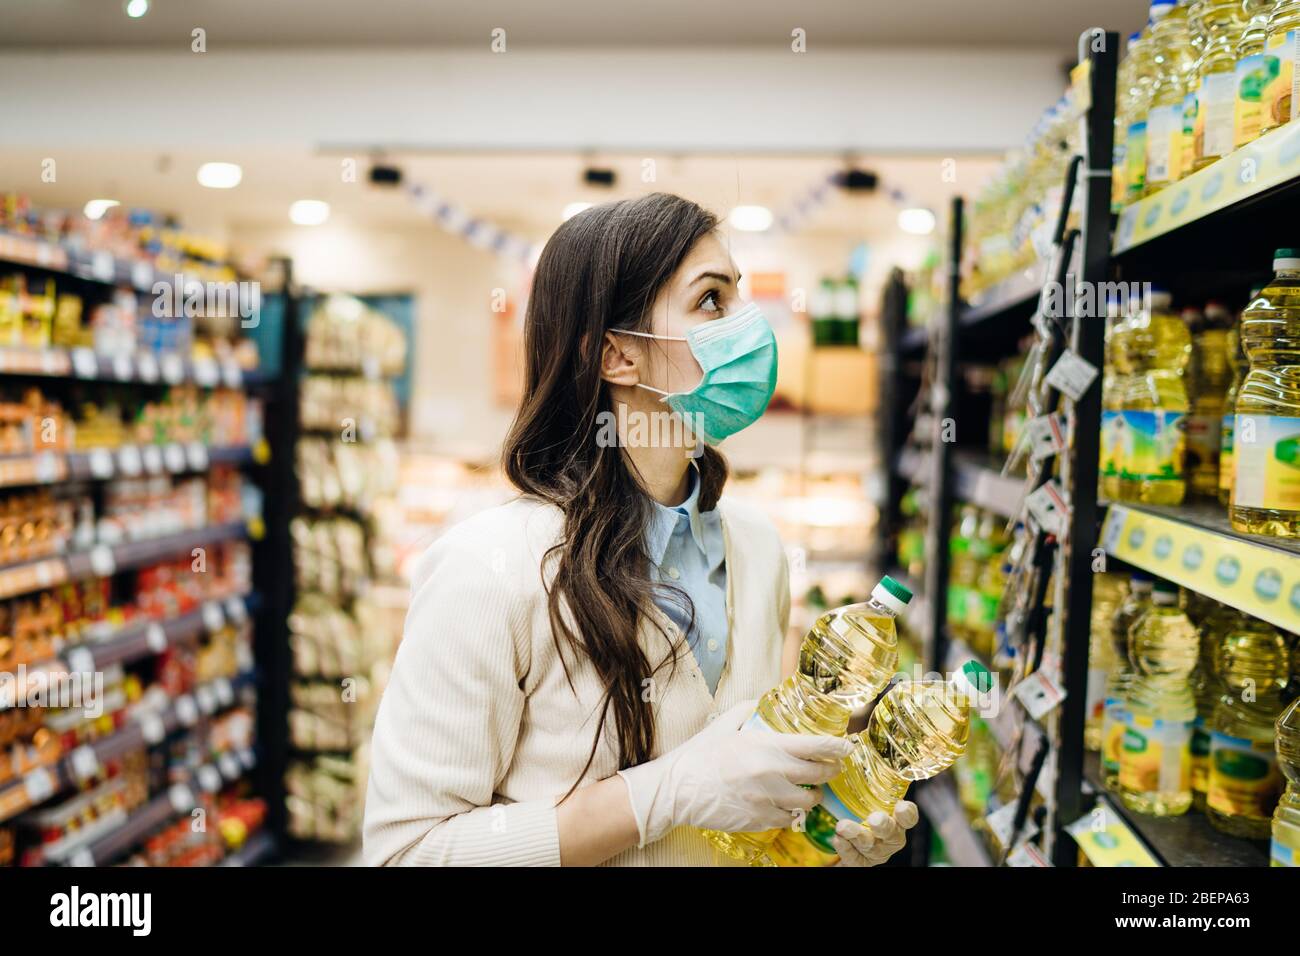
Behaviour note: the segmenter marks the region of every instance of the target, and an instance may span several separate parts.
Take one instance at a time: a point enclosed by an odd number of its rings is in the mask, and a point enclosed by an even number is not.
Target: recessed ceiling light
[[[918,207],[902,209],[898,216],[898,226],[905,232],[915,235],[928,235],[932,233],[936,224],[935,214],[929,209]]]
[[[150,7],[149,0],[126,0],[124,6],[127,16],[133,18],[138,18],[142,17],[149,11]]]
[[[771,227],[773,220],[773,214],[767,207],[756,205],[741,205],[732,209],[729,215],[728,220],[732,227],[740,231],[755,232],[765,231]]]
[[[328,220],[330,213],[330,205],[325,201],[305,199],[296,201],[290,206],[289,217],[294,224],[310,226],[319,225]]]
[[[92,199],[87,202],[83,208],[83,213],[86,218],[92,220],[97,220],[101,219],[108,209],[119,205],[119,201],[110,199]]]
[[[199,184],[208,188],[221,189],[227,189],[237,187],[242,179],[242,169],[238,164],[223,162],[210,162],[200,165],[197,174],[197,180]]]
[[[562,214],[562,219],[566,221],[581,212],[595,205],[590,202],[580,201],[568,203],[563,209]]]

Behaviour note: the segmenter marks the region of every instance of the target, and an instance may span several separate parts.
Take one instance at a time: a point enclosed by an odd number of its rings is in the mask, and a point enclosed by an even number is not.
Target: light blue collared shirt
[[[653,501],[654,512],[646,530],[646,546],[657,580],[684,590],[694,604],[695,625],[686,636],[711,694],[715,692],[725,665],[728,647],[727,586],[723,529],[719,510],[700,512],[698,507],[699,477],[693,466],[689,471],[692,489],[685,501],[671,508]],[[688,622],[685,609],[677,605],[670,594],[655,596],[655,604],[685,633]]]

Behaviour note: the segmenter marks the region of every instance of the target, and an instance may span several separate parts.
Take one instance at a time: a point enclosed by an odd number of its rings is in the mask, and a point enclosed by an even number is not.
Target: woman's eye
[[[719,294],[715,291],[711,291],[705,295],[700,304],[700,308],[705,311],[718,312],[722,311]]]

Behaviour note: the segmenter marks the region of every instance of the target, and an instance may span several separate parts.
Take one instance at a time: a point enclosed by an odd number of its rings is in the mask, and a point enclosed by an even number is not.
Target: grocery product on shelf
[[[396,323],[350,296],[333,295],[325,297],[317,306],[308,320],[304,361],[310,369],[360,373],[370,378],[400,374],[405,365],[407,347],[405,335]]]
[[[1236,399],[1246,370],[1245,356],[1242,348],[1239,324],[1228,330],[1225,348],[1232,374],[1230,383],[1224,397],[1219,466],[1218,499],[1223,506],[1227,507],[1231,505],[1233,478],[1235,474],[1234,443]],[[1251,294],[1251,301],[1258,296],[1260,289],[1254,289]]]
[[[1230,512],[1232,525],[1236,530],[1282,537],[1300,537],[1300,400],[1300,388],[1293,383],[1289,369],[1298,363],[1294,344],[1300,325],[1300,250],[1279,248],[1274,255],[1274,278],[1243,311],[1241,325],[1242,346],[1250,366],[1236,395],[1233,462],[1234,474]]]
[[[1136,676],[1130,655],[1130,636],[1133,627],[1151,606],[1154,580],[1144,572],[1134,572],[1130,579],[1128,593],[1115,612],[1110,631],[1115,645],[1114,663],[1106,682],[1102,731],[1101,764],[1104,785],[1111,790],[1118,791],[1124,739],[1128,729],[1130,714],[1129,699]]]
[[[979,573],[979,564],[971,552],[972,543],[979,537],[981,520],[979,510],[972,505],[963,504],[960,509],[960,521],[954,522],[955,530],[950,542],[951,560],[949,582],[947,590],[947,626],[953,635],[967,640],[968,604]]]
[[[1189,174],[1232,152],[1235,147],[1234,124],[1236,93],[1237,46],[1244,26],[1245,11],[1240,0],[1193,0],[1189,12],[1191,24],[1201,39],[1200,54],[1193,67],[1190,89],[1194,119],[1191,162],[1183,174]]]
[[[1300,698],[1292,703],[1278,719],[1275,726],[1275,745],[1278,764],[1285,777],[1285,790],[1280,798],[1273,816],[1271,831],[1271,866],[1300,866]]]
[[[1151,293],[1149,307],[1136,310],[1129,320],[1130,329],[1121,349],[1128,349],[1134,364],[1134,374],[1126,379],[1123,409],[1126,445],[1119,487],[1121,500],[1170,505],[1181,504],[1186,488],[1184,465],[1185,440],[1184,423],[1189,407],[1184,371],[1192,351],[1190,335],[1181,317],[1172,311],[1170,293],[1161,290]]]
[[[1219,481],[1219,458],[1222,442],[1220,432],[1226,391],[1230,388],[1232,369],[1229,362],[1229,337],[1233,317],[1225,307],[1216,302],[1208,302],[1202,314],[1193,312],[1191,361],[1188,370],[1187,383],[1190,398],[1190,412],[1186,421],[1185,473],[1192,492],[1202,496],[1213,497],[1217,494]]]
[[[876,810],[892,815],[896,803],[905,796],[912,782],[933,777],[952,766],[965,750],[970,732],[972,709],[993,688],[993,676],[979,663],[970,659],[947,680],[935,679],[900,681],[875,705],[865,730],[853,736],[854,749],[844,761],[841,773],[822,787],[822,801],[808,814],[803,831],[783,830],[771,850],[778,864],[795,866],[830,865],[838,859],[831,841],[837,821],[847,819],[861,823]]]
[[[895,619],[912,599],[911,591],[887,576],[873,589],[870,601],[829,611],[817,620],[801,644],[797,671],[763,696],[747,725],[781,732],[843,735],[853,710],[873,701],[896,671],[898,656]],[[730,833],[703,831],[707,839],[726,856],[756,865],[770,865],[767,849],[781,831],[758,833]]]
[[[1190,743],[1197,708],[1187,681],[1197,664],[1198,640],[1194,626],[1178,605],[1178,587],[1160,580],[1154,584],[1151,607],[1130,629],[1129,650],[1136,673],[1128,698],[1129,715],[1120,756],[1119,788],[1124,803],[1136,812],[1158,816],[1175,816],[1186,812],[1192,804]]]
[[[1146,124],[1147,161],[1143,195],[1152,195],[1187,174],[1184,166],[1189,138],[1185,134],[1185,106],[1195,59],[1195,51],[1188,25],[1188,2],[1171,3],[1168,10],[1153,23],[1150,36],[1153,44],[1154,62]],[[1152,17],[1156,17],[1157,4],[1152,4]]]
[[[1224,691],[1216,660],[1220,646],[1233,628],[1241,622],[1242,616],[1238,611],[1225,605],[1217,605],[1198,624],[1199,652],[1197,666],[1189,681],[1196,701],[1197,713],[1192,740],[1192,783],[1194,808],[1204,811],[1209,786],[1212,740],[1211,735],[1215,710]]]
[[[1114,619],[1128,592],[1124,576],[1115,572],[1102,572],[1094,577],[1090,622],[1090,636],[1085,733],[1085,748],[1096,752],[1101,749],[1104,732],[1108,679],[1118,663],[1118,642],[1113,631]]]
[[[1223,691],[1213,715],[1206,815],[1214,826],[1231,835],[1260,839],[1268,838],[1271,818],[1283,785],[1275,754],[1275,723],[1282,709],[1281,692],[1289,677],[1290,653],[1278,630],[1262,621],[1244,617],[1234,624],[1216,648],[1216,664]]]
[[[1293,91],[1295,68],[1294,47],[1296,36],[1300,34],[1300,0],[1278,0],[1269,15],[1264,51],[1277,59],[1277,75],[1271,75],[1261,94],[1261,135],[1292,121],[1297,115],[1297,104]]]
[[[981,521],[977,538],[971,542],[968,553],[975,566],[973,586],[968,589],[966,595],[965,632],[974,651],[988,659],[993,655],[996,627],[1007,578],[1002,555],[1008,543],[996,516],[987,512]]]
[[[1127,434],[1123,414],[1125,397],[1131,387],[1129,380],[1135,370],[1129,346],[1132,331],[1124,305],[1117,297],[1107,301],[1107,322],[1105,338],[1105,360],[1102,383],[1102,412],[1099,443],[1100,448],[1099,485],[1101,495],[1112,500],[1120,500],[1120,481],[1126,458]]]
[[[1234,49],[1235,66],[1234,71],[1235,100],[1234,105],[1234,148],[1240,148],[1255,140],[1260,134],[1263,121],[1263,96],[1266,86],[1279,70],[1278,57],[1265,49],[1270,13],[1277,0],[1243,0],[1242,11],[1245,22]]]

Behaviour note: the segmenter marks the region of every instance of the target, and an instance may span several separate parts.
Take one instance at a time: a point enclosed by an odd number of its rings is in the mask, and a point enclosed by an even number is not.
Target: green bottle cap
[[[1274,259],[1291,259],[1300,258],[1300,249],[1292,248],[1280,248],[1274,251]]]
[[[912,592],[906,587],[891,577],[887,575],[882,577],[881,584],[892,596],[905,604],[909,603],[913,596]]]
[[[961,675],[965,682],[978,694],[985,694],[990,692],[994,685],[993,676],[985,666],[974,659],[970,659],[961,666]]]

